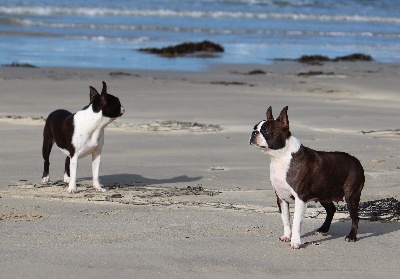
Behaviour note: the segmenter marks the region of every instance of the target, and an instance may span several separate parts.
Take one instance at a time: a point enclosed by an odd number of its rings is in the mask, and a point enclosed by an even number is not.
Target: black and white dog
[[[102,148],[104,143],[104,128],[118,117],[122,116],[125,111],[118,98],[112,95],[107,93],[107,85],[103,80],[103,86],[101,94],[94,88],[90,86],[90,104],[74,114],[66,110],[59,109],[51,113],[48,117],[45,124],[43,135],[43,143],[42,152],[44,160],[44,170],[42,178],[42,183],[49,183],[49,159],[51,150],[54,142],[67,157],[65,161],[65,165],[64,182],[69,183],[68,192],[72,193],[76,191],[76,178],[78,159],[86,156],[92,153],[92,163],[93,187],[98,191],[105,191],[101,186],[99,180],[99,169],[100,165]]]
[[[302,145],[291,133],[289,129],[289,122],[287,113],[288,107],[283,108],[278,118],[274,119],[272,113],[272,109],[270,106],[267,111],[267,120],[260,121],[254,128],[250,140],[250,144],[255,146],[271,157],[270,170],[270,180],[277,196],[284,228],[284,234],[279,240],[289,242],[292,248],[297,249],[301,246],[300,233],[301,225],[308,201],[319,201],[326,211],[327,215],[323,225],[316,231],[321,234],[328,232],[336,209],[333,202],[343,201],[343,196],[347,203],[352,221],[351,230],[346,237],[346,241],[357,241],[358,217],[358,207],[361,193],[365,181],[364,170],[358,159],[344,152],[325,152],[313,150]],[[295,209],[293,223],[293,233],[290,224],[289,203],[295,203]]]

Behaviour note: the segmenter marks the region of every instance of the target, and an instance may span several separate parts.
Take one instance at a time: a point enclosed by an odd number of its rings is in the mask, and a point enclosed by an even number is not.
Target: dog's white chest
[[[104,127],[112,121],[111,119],[102,117],[101,112],[97,113],[89,112],[85,111],[81,111],[76,113],[74,119],[74,133],[72,138],[72,142],[75,148],[75,153],[81,158],[93,153],[94,150],[98,148],[102,148],[104,141]]]
[[[294,201],[294,198],[298,195],[293,189],[287,182],[287,175],[292,157],[292,153],[294,153],[298,151],[300,147],[300,142],[296,138],[292,136],[287,140],[285,148],[281,149],[282,150],[269,151],[268,154],[271,155],[270,174],[270,180],[272,185],[275,190],[277,195],[282,199],[288,202]]]
[[[79,158],[81,158],[85,157],[93,152],[96,148],[101,147],[102,147],[104,140],[104,130],[102,129],[101,131],[91,134],[80,134],[74,135],[74,142],[73,140],[76,150],[77,155],[78,153]]]
[[[291,156],[288,158],[282,158],[276,159],[271,161],[270,168],[270,180],[272,185],[275,190],[277,195],[282,199],[288,202],[293,201],[293,198],[295,195],[293,188],[287,183],[287,173],[289,169]]]

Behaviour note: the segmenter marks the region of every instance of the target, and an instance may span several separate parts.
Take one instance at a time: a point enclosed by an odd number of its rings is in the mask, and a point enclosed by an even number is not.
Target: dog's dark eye
[[[264,137],[267,138],[271,136],[271,131],[267,129],[262,129],[261,132]]]
[[[263,133],[268,134],[271,132],[267,129],[263,129],[263,131],[262,129]]]

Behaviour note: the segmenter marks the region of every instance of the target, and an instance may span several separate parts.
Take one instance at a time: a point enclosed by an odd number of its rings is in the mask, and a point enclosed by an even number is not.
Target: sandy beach
[[[360,159],[366,173],[366,182],[361,202],[400,197],[399,111],[400,105],[400,65],[371,62],[328,62],[320,67],[293,63],[272,65],[219,65],[202,72],[148,71],[144,70],[0,67],[1,100],[0,105],[0,273],[2,278],[291,278],[375,278],[379,276],[397,277],[400,270],[398,260],[400,225],[398,218],[361,218],[357,243],[348,243],[343,240],[350,228],[349,215],[339,211],[327,236],[316,236],[315,231],[323,222],[325,213],[321,205],[310,203],[302,230],[303,245],[300,250],[291,250],[289,245],[278,240],[284,230],[269,179],[269,158],[250,146],[248,141],[254,125],[265,118],[266,109],[271,105],[276,116],[287,104],[291,131],[304,145],[317,150],[348,152]],[[89,85],[101,89],[102,80],[107,81],[109,93],[119,97],[127,113],[106,128],[100,175],[101,182],[108,191],[99,194],[91,188],[91,162],[89,157],[80,160],[78,170],[78,193],[69,195],[63,182],[64,155],[54,146],[50,160],[50,185],[40,185],[43,166],[41,151],[44,120],[51,111],[62,108],[75,112],[89,104]],[[254,70],[263,70],[258,74],[248,74]]]

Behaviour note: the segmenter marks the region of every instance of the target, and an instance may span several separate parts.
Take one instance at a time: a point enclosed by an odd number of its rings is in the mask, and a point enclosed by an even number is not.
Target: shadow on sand
[[[378,221],[374,221],[360,220],[358,232],[358,238],[357,242],[368,238],[373,237],[384,235],[395,232],[400,230],[400,222]],[[327,236],[316,235],[316,230],[306,233],[302,237],[304,238],[312,236],[315,236],[315,242],[320,243],[339,238],[343,238],[343,241],[345,241],[345,236],[349,233],[351,226],[351,220],[343,222],[341,221],[333,223],[332,224]],[[314,245],[314,242],[309,243]],[[304,247],[309,245],[305,244]]]
[[[103,184],[105,188],[111,187],[118,184],[118,187],[132,187],[152,185],[159,185],[179,183],[189,183],[193,182],[198,181],[202,178],[201,176],[193,177],[189,177],[185,175],[169,178],[164,178],[160,179],[143,177],[143,176],[136,174],[131,174],[124,173],[120,174],[116,174],[100,176],[100,180],[102,184]],[[88,177],[84,180],[91,180],[91,177]]]

